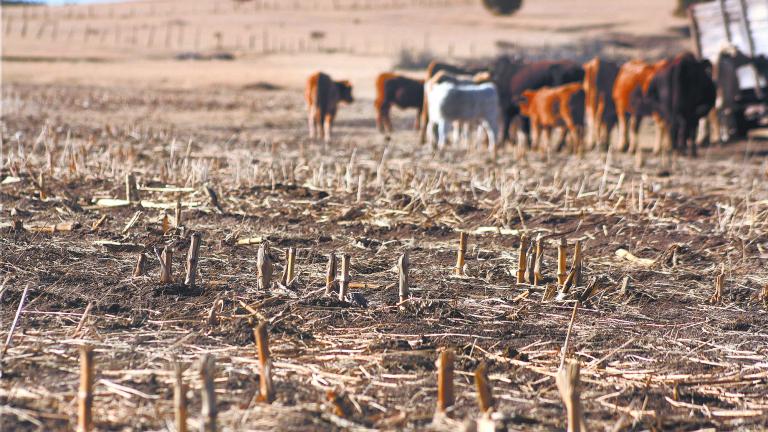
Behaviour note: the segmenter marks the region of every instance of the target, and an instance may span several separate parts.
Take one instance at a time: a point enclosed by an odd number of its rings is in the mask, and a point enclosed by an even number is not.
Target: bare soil
[[[768,281],[765,265],[767,196],[762,142],[705,149],[699,159],[676,158],[664,164],[650,156],[639,170],[629,155],[589,153],[584,157],[530,154],[522,161],[507,147],[495,163],[482,151],[453,146],[438,154],[416,144],[410,113],[397,115],[397,133],[388,144],[374,132],[370,99],[341,108],[336,140],[329,146],[306,140],[300,91],[223,87],[202,92],[73,85],[12,84],[3,87],[3,166],[0,178],[21,180],[1,186],[0,278],[3,284],[1,323],[8,330],[25,286],[31,290],[2,366],[2,425],[12,430],[72,430],[79,374],[77,346],[88,343],[96,347],[95,423],[99,430],[164,430],[172,427],[172,357],[186,364],[191,427],[196,424],[200,407],[200,383],[196,363],[203,353],[215,355],[219,428],[226,430],[456,429],[479,416],[472,373],[481,361],[487,362],[498,415],[510,430],[564,430],[566,417],[554,381],[574,302],[593,281],[593,292],[577,311],[570,355],[581,362],[582,400],[589,427],[628,430],[761,430],[768,426],[767,311],[758,294]],[[134,205],[109,209],[93,204],[98,197],[124,198],[124,175],[132,171],[142,186],[183,185],[195,191],[183,194],[182,228],[162,232],[161,210]],[[290,293],[276,286],[268,293],[256,289],[256,245],[236,245],[243,237],[268,240],[279,276],[288,246],[298,248],[297,279]],[[584,283],[561,298],[543,302],[544,285],[555,283],[557,238],[584,244]],[[448,419],[434,425],[437,351],[445,346],[456,350],[457,402]],[[323,296],[327,253],[351,254],[353,291],[366,299],[367,307]],[[259,372],[251,327],[267,319],[278,399],[271,406],[256,402]],[[546,236],[542,286],[514,283],[520,234]],[[203,232],[198,290],[187,290],[181,282],[190,232]],[[405,250],[410,253],[412,300],[398,307],[396,260]],[[138,244],[149,256],[146,276],[131,276],[139,253],[111,251],[95,242],[102,240]],[[173,246],[175,284],[160,285],[153,248]],[[453,276],[459,230],[470,233],[465,277]],[[325,396],[332,389],[354,407],[347,418],[338,417]],[[140,190],[142,200],[173,205],[177,195]],[[40,233],[34,228],[64,222],[80,223],[72,232]],[[726,272],[722,302],[709,303],[721,265]],[[614,255],[619,247],[656,262],[648,267]],[[217,298],[223,301],[217,325],[205,321]],[[222,213],[213,207],[202,186],[216,190]],[[23,232],[8,227],[12,218],[24,221]],[[126,223],[140,210],[140,221],[126,231]],[[90,227],[105,214],[108,220],[95,231]],[[93,307],[75,335],[88,303]]]

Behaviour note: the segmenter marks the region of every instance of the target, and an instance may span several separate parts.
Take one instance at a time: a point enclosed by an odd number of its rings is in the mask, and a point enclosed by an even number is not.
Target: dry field
[[[514,431],[564,429],[564,412],[554,381],[574,302],[583,299],[574,321],[570,355],[581,362],[582,400],[588,425],[595,429],[671,430],[704,428],[758,430],[768,426],[768,356],[764,297],[768,193],[763,187],[767,164],[744,148],[709,149],[700,160],[678,159],[662,169],[653,158],[639,171],[627,156],[589,154],[583,159],[558,154],[548,161],[535,154],[519,162],[506,150],[495,165],[482,154],[453,147],[440,156],[415,145],[411,131],[401,131],[388,146],[372,132],[371,108],[361,103],[344,108],[337,142],[328,147],[305,140],[298,92],[241,89],[198,94],[165,90],[136,93],[130,89],[16,84],[3,88],[4,116],[2,218],[23,220],[23,231],[3,225],[0,243],[2,282],[2,329],[9,329],[24,288],[30,287],[22,314],[2,364],[3,427],[13,430],[68,430],[74,426],[78,376],[78,345],[95,346],[95,424],[102,430],[162,430],[173,427],[173,357],[186,367],[191,425],[199,419],[201,382],[195,364],[205,352],[215,357],[215,381],[219,426],[225,430],[417,429],[431,424],[436,401],[437,351],[447,346],[456,350],[456,404],[449,414],[458,424],[479,415],[472,375],[479,362],[486,362],[497,408]],[[555,286],[558,238],[584,245],[583,284],[556,298],[544,301],[545,286]],[[351,256],[351,291],[365,298],[367,307],[324,296],[326,256],[330,251]],[[268,322],[276,400],[272,405],[257,403],[259,370],[251,326],[260,321]],[[543,236],[543,281],[537,286],[515,283],[520,235]],[[238,245],[244,239],[269,242],[276,269],[272,291],[257,288],[257,244]],[[203,233],[197,289],[189,290],[181,282],[191,232]],[[98,198],[125,198],[125,174],[135,173],[142,203],[112,208],[96,205]],[[405,250],[410,254],[411,300],[399,305],[395,264]],[[155,248],[174,248],[173,283],[161,284]],[[289,246],[296,248],[296,280],[287,291],[277,285]],[[459,231],[469,233],[465,277],[453,276]],[[156,191],[168,185],[183,187],[181,227],[173,228],[175,194]],[[326,400],[327,391],[343,394],[350,412],[341,417]],[[725,269],[722,300],[710,302],[720,270]],[[140,251],[148,256],[145,276],[132,276]],[[169,207],[171,226],[164,234],[160,203]],[[203,186],[216,190],[221,211],[214,208]],[[646,261],[632,262],[615,254],[623,248]],[[133,244],[125,251],[102,245],[103,241]],[[219,321],[208,325],[210,309],[215,309]],[[65,231],[50,233],[44,227],[57,224]],[[401,130],[411,119],[400,117]],[[456,430],[450,422],[437,428]]]
[[[484,363],[494,402],[493,418],[499,430],[566,430],[566,412],[555,379],[564,357],[580,362],[580,400],[589,430],[765,430],[768,426],[768,205],[766,142],[745,142],[703,149],[699,159],[648,157],[640,169],[629,155],[589,153],[584,156],[528,154],[522,161],[507,147],[494,162],[485,153],[454,146],[439,154],[418,145],[410,126],[413,114],[396,112],[394,140],[386,143],[374,130],[371,95],[373,74],[391,66],[392,53],[252,53],[232,62],[176,62],[170,57],[177,49],[132,52],[123,45],[88,48],[4,38],[0,164],[0,371],[0,430],[73,431],[77,422],[81,346],[93,347],[93,420],[96,430],[177,430],[174,421],[174,361],[184,369],[190,430],[200,428],[204,388],[200,370],[204,356],[212,360],[218,430],[461,430],[480,417],[474,371]],[[533,4],[509,21],[478,15],[482,24],[506,25],[523,39],[552,35],[554,43],[565,43],[557,29],[572,26],[581,38],[607,30],[594,26],[608,21],[639,37],[681,23],[665,14],[644,28],[642,10],[623,0],[608,6],[585,2],[582,19]],[[358,78],[359,100],[341,109],[335,142],[328,146],[307,140],[300,82],[306,72],[318,67]],[[407,11],[448,10],[458,28],[430,23],[432,42],[461,30],[476,39],[478,56],[499,37],[470,32],[479,7],[464,1],[392,0],[384,12],[361,0],[338,14],[379,15],[413,29]],[[101,6],[64,8],[80,26],[124,13],[125,8],[182,11],[181,3],[157,1]],[[325,295],[327,256],[332,252],[350,256],[351,302]],[[521,235],[542,241],[540,283],[516,283]],[[439,354],[447,349],[454,353],[455,404],[436,420]],[[260,322],[267,328],[275,400],[270,404],[259,401],[261,370],[253,329]],[[557,282],[559,240],[566,239],[569,269],[577,240],[583,253],[581,282],[563,291]],[[202,234],[195,288],[184,285],[185,264],[193,233]],[[275,269],[270,289],[258,289],[258,249],[267,243]],[[189,14],[236,17],[230,2],[189,2]],[[409,255],[410,298],[399,301],[397,263],[403,252]],[[161,284],[159,250],[172,249],[172,281]],[[464,275],[454,274],[460,233],[468,235]],[[280,2],[261,2],[274,17],[304,17]],[[296,248],[294,281],[281,285],[288,248]],[[138,201],[124,203],[126,178],[131,173],[138,184]],[[306,13],[332,28],[334,14],[317,7]],[[133,275],[140,255],[146,256],[143,275]],[[180,223],[175,224],[176,202],[180,203]],[[361,40],[350,32],[345,41]]]

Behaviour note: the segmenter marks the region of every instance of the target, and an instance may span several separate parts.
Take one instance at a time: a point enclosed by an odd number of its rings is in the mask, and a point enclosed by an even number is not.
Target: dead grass
[[[305,141],[300,92],[222,89],[208,93],[74,86],[14,85],[3,87],[3,137],[0,196],[0,329],[9,329],[25,286],[29,295],[1,367],[2,426],[15,430],[72,430],[77,401],[79,345],[95,347],[93,421],[98,429],[172,430],[176,359],[185,366],[190,430],[200,422],[202,383],[197,362],[206,354],[215,358],[216,413],[220,430],[455,429],[479,417],[474,371],[484,361],[494,401],[494,419],[514,430],[565,429],[566,417],[555,380],[575,301],[582,300],[570,336],[571,357],[580,360],[580,398],[584,419],[589,429],[649,430],[757,430],[768,427],[768,360],[765,305],[757,298],[768,280],[764,267],[768,208],[765,162],[733,148],[709,149],[700,160],[677,159],[662,167],[652,158],[638,171],[630,157],[589,153],[582,159],[565,155],[516,161],[508,148],[494,165],[483,153],[452,147],[439,156],[416,144],[412,132],[398,132],[386,147],[371,127],[371,104],[360,102],[341,111],[338,141],[329,147]],[[557,247],[560,237],[583,245],[582,284],[545,302],[543,293],[557,280]],[[432,424],[437,400],[437,356],[442,347],[454,350],[455,403],[440,421]],[[543,242],[540,286],[515,283],[520,233]],[[268,324],[274,403],[258,403],[260,365],[252,329],[260,321]],[[328,253],[351,256],[349,302],[325,296]],[[203,232],[195,290],[183,286],[183,265],[192,232]],[[270,242],[274,276],[270,291],[257,289],[257,253],[262,241]],[[98,198],[125,198],[125,175],[135,175],[142,203],[108,208],[94,204]],[[173,283],[159,284],[159,265],[153,250],[174,248]],[[397,260],[408,252],[410,301],[400,304]],[[454,275],[459,231],[468,233],[465,276]],[[290,247],[296,248],[294,282],[281,287],[278,283]],[[163,228],[164,204],[170,215],[180,193],[183,226]],[[722,296],[717,304],[708,303],[720,266],[724,269]],[[78,221],[72,231],[37,232],[31,228]],[[132,277],[139,250],[148,254],[145,276]],[[99,240],[134,245],[122,249],[100,245]],[[649,262],[616,255],[619,248]],[[13,230],[12,219],[22,219],[25,230]],[[215,192],[220,209],[213,205],[207,188]],[[126,230],[126,225],[139,210],[143,214]],[[162,192],[166,185],[189,188]]]

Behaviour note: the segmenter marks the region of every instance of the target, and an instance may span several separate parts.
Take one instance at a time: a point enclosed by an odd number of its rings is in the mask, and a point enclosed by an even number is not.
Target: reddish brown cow
[[[553,127],[564,126],[565,130],[562,136],[561,146],[567,136],[569,136],[574,152],[580,151],[583,137],[584,111],[585,100],[581,82],[576,82],[555,87],[542,87],[536,90],[525,90],[522,94],[524,99],[520,104],[520,113],[529,118],[533,137],[533,145],[544,151],[544,147],[539,145],[542,129],[547,137],[547,150],[551,145],[551,135]]]
[[[584,74],[585,109],[586,113],[587,145],[591,147],[598,143],[608,143],[611,131],[616,124],[616,110],[611,93],[620,67],[615,63],[602,60],[597,56],[588,62],[583,64]]]
[[[336,115],[339,102],[353,103],[352,86],[348,81],[333,81],[329,75],[321,72],[317,72],[308,77],[305,94],[308,111],[309,138],[313,139],[320,134],[322,134],[326,142],[330,142],[332,125]]]
[[[418,111],[415,123],[416,130],[420,129],[420,118],[423,105],[424,85],[424,80],[416,80],[390,72],[386,72],[381,74],[377,77],[376,84],[376,97],[374,104],[376,111],[376,122],[378,130],[388,136],[393,130],[390,117],[390,111],[392,104],[403,109],[410,108],[416,108]]]
[[[618,148],[625,152],[628,145],[631,153],[637,149],[637,135],[639,127],[639,118],[646,113],[640,112],[638,104],[632,102],[632,94],[638,90],[644,93],[647,89],[655,73],[666,65],[667,61],[663,60],[651,65],[639,60],[632,60],[622,65],[615,81],[612,94],[619,126],[619,137]],[[653,115],[658,127],[657,131],[662,129],[658,115]],[[629,129],[627,125],[627,116],[629,116],[632,133],[631,139],[629,135]]]

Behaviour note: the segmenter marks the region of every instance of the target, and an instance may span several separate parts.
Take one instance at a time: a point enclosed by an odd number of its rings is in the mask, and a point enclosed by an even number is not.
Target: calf
[[[570,61],[542,61],[521,66],[511,77],[505,89],[510,98],[501,105],[505,111],[504,138],[508,138],[509,125],[521,114],[519,104],[522,99],[523,92],[527,90],[535,90],[547,86],[555,86],[575,82],[581,82],[584,78],[584,72],[581,65]],[[521,122],[522,130],[525,135],[527,144],[530,145],[530,126],[526,117]]]
[[[339,102],[353,103],[352,86],[348,81],[333,81],[329,75],[321,72],[317,72],[308,77],[305,94],[308,111],[309,138],[313,139],[320,134],[322,134],[326,142],[330,142],[332,125],[336,115]]]
[[[431,79],[441,71],[447,75],[445,76],[471,76],[485,71],[485,69],[479,68],[464,68],[450,64],[433,61],[427,66],[426,81]],[[421,116],[419,136],[420,143],[422,144],[426,143],[427,124],[429,123],[428,94],[424,93],[423,106],[421,112]]]
[[[637,148],[639,126],[643,116],[653,113],[650,107],[646,102],[644,94],[655,73],[666,65],[667,60],[662,60],[652,65],[639,60],[632,60],[622,65],[619,70],[614,83],[612,93],[619,129],[619,135],[618,148],[622,151],[634,152]],[[629,128],[627,124],[628,116],[630,123]],[[632,136],[628,135],[631,128]],[[657,127],[661,124],[657,122]],[[653,117],[658,120],[657,116]]]
[[[586,143],[590,148],[599,143],[608,144],[611,131],[617,122],[615,103],[612,97],[612,91],[620,67],[615,63],[601,60],[598,56],[588,62],[583,64],[584,76],[583,84],[585,95],[586,125],[587,132]]]
[[[424,85],[424,80],[416,80],[403,76],[392,73],[386,72],[381,74],[377,77],[376,84],[376,97],[374,104],[376,111],[376,122],[378,130],[388,136],[393,131],[390,115],[390,109],[393,104],[401,109],[416,108],[418,111],[415,122],[415,128],[420,130],[420,119],[423,105]]]
[[[585,108],[585,93],[580,82],[576,82],[556,87],[542,87],[537,90],[527,90],[523,92],[523,99],[520,104],[520,113],[529,118],[533,140],[533,145],[544,151],[544,147],[540,144],[541,132],[545,133],[547,140],[546,150],[552,149],[551,134],[554,127],[564,126],[558,150],[562,147],[568,137],[574,153],[579,152],[582,146]]]
[[[425,94],[428,100],[429,118],[427,128],[430,132],[430,141],[435,145],[434,128],[437,127],[437,145],[441,150],[445,145],[451,122],[457,121],[464,122],[478,122],[487,134],[489,149],[495,156],[496,150],[497,123],[499,114],[498,94],[494,83],[458,83],[446,80],[442,73],[425,82]]]
[[[706,60],[697,60],[691,52],[684,52],[677,56],[655,74],[650,83],[647,91],[647,95],[654,109],[659,115],[667,128],[672,149],[684,151],[689,145],[691,156],[696,156],[696,134],[699,120],[705,116],[714,107],[716,96],[716,87],[711,78],[711,63]],[[657,146],[656,152],[661,152],[661,147]]]

